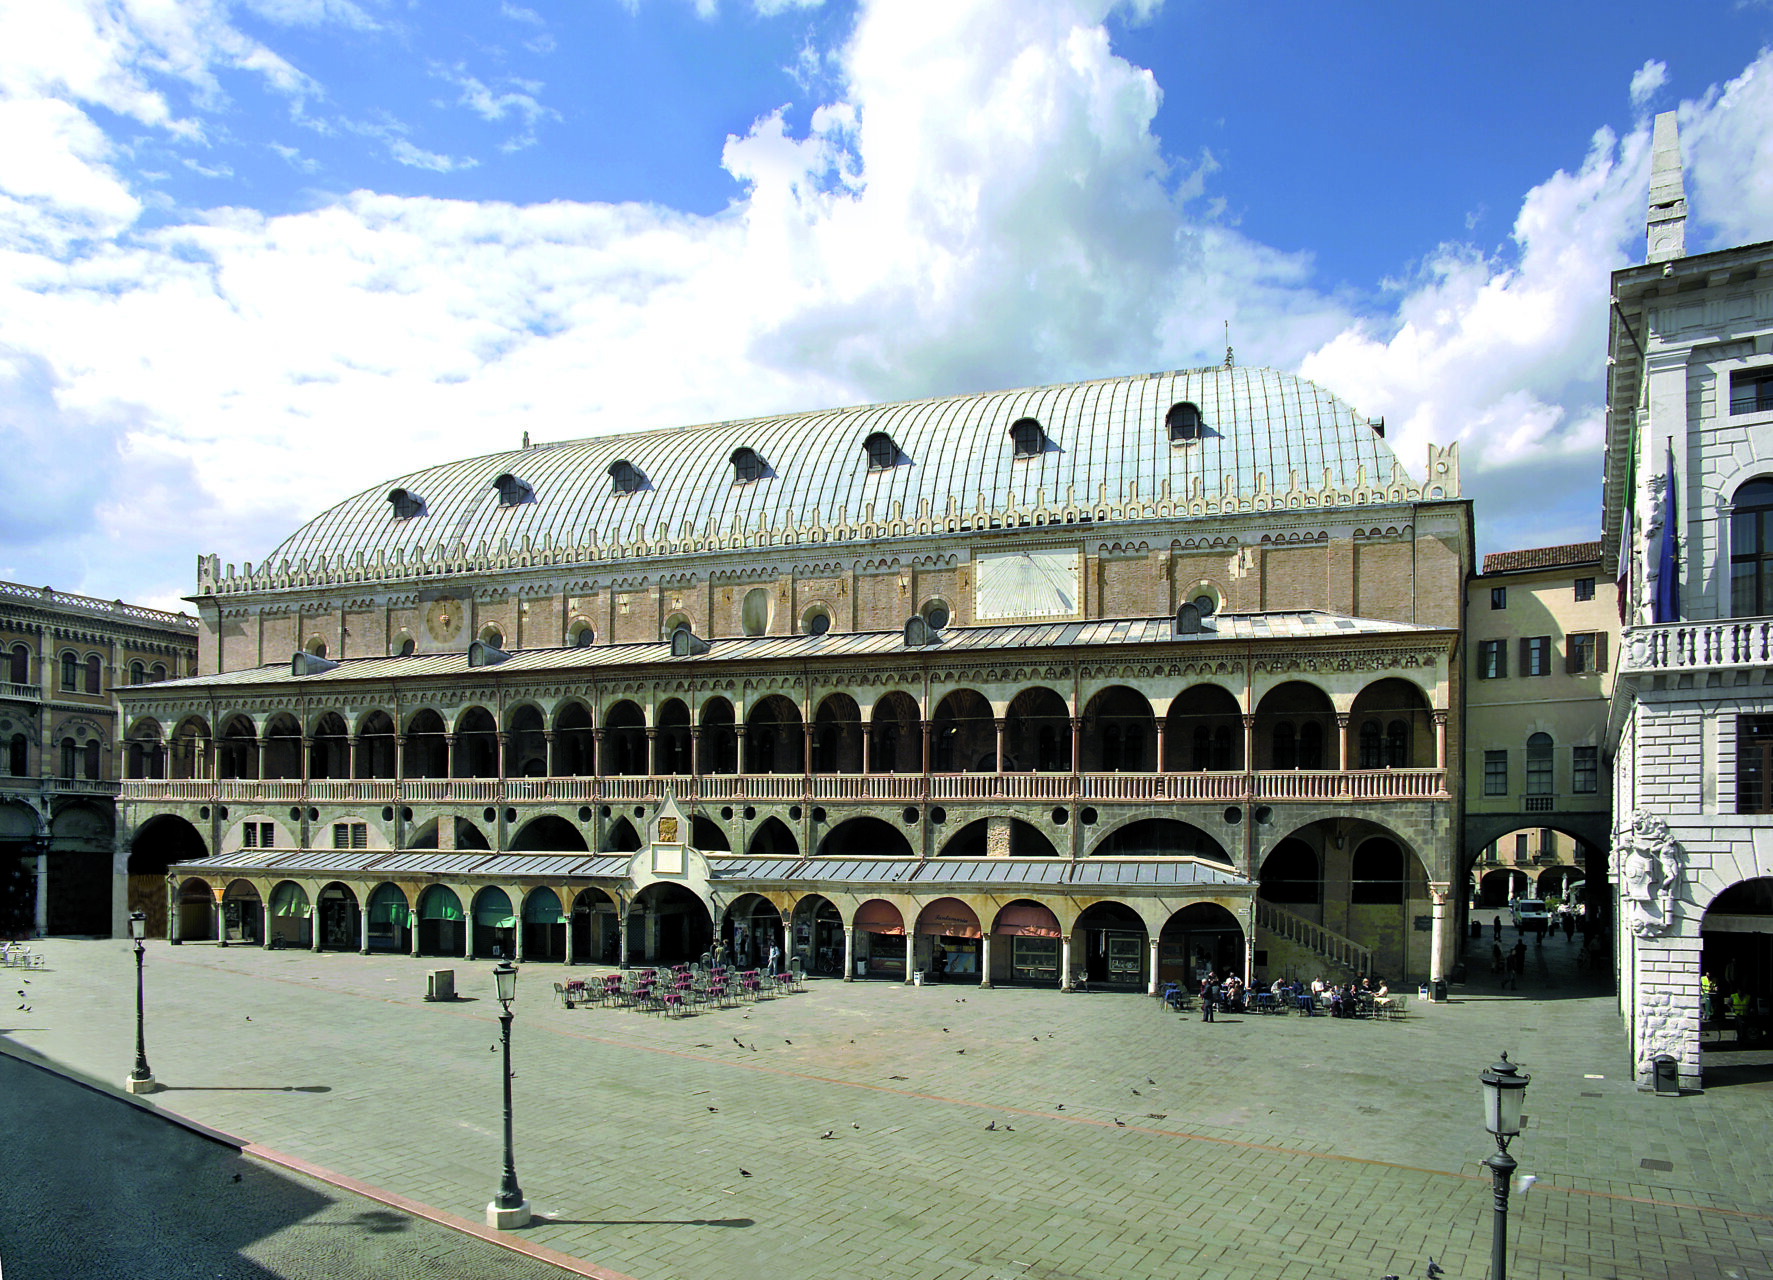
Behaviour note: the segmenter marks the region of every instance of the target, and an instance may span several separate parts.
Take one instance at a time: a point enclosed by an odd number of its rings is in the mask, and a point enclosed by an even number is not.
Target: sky
[[[1651,118],[1678,110],[1687,165],[1690,253],[1773,238],[1773,4],[1694,1],[1672,22],[1666,4],[1214,5],[1190,0],[457,0],[0,0],[0,579],[179,609],[200,554],[255,563],[301,524],[345,497],[418,467],[541,440],[1220,363],[1228,335],[1238,361],[1300,372],[1387,426],[1387,439],[1419,477],[1429,443],[1458,440],[1481,553],[1598,538],[1608,272],[1642,260]]]

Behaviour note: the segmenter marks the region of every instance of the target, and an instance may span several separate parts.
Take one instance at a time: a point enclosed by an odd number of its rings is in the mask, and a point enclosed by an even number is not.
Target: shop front
[[[978,980],[982,932],[976,914],[958,898],[945,897],[927,904],[919,916],[918,933],[931,940],[927,974],[935,981],[958,980]]]
[[[1141,917],[1129,907],[1116,902],[1100,902],[1091,906],[1079,917],[1073,947],[1082,944],[1081,958],[1074,949],[1073,967],[1085,977],[1090,985],[1127,988],[1145,986],[1147,935]]]
[[[227,942],[254,945],[260,942],[263,917],[263,905],[257,889],[250,882],[239,880],[231,884],[226,891],[223,903],[223,937]]]
[[[523,953],[526,961],[563,961],[566,953],[565,916],[561,909],[560,897],[553,889],[543,887],[532,890],[523,901]]]
[[[274,888],[270,899],[269,944],[276,946],[309,948],[312,944],[312,922],[309,900],[304,889],[293,881],[283,881]]]
[[[490,887],[481,891],[475,898],[472,953],[475,958],[514,959],[515,935],[515,919],[509,896],[501,889]]]
[[[335,883],[325,886],[319,896],[318,913],[322,949],[355,952],[360,950],[361,915],[355,894],[347,887]]]
[[[404,893],[394,884],[382,884],[370,895],[369,916],[368,950],[377,953],[407,954],[411,948],[411,912]]]
[[[902,981],[906,975],[906,932],[902,915],[896,906],[883,900],[876,899],[863,903],[853,921],[855,953],[856,977],[888,978]]]
[[[465,918],[459,897],[450,889],[442,885],[432,885],[423,892],[419,905],[419,951],[421,955],[458,957],[464,954],[466,941]]]
[[[1164,925],[1159,938],[1159,983],[1175,982],[1191,991],[1198,991],[1201,981],[1210,973],[1222,978],[1230,974],[1243,975],[1245,956],[1243,931],[1234,914],[1217,903],[1195,903],[1174,913]]]
[[[999,912],[993,927],[993,981],[1057,986],[1059,981],[1061,958],[1061,929],[1056,915],[1048,908],[1032,901],[1017,901],[1006,906]]]
[[[840,976],[844,950],[843,926],[840,912],[830,900],[820,895],[809,895],[797,903],[792,914],[793,943],[792,955],[800,960],[803,972],[823,976]]]

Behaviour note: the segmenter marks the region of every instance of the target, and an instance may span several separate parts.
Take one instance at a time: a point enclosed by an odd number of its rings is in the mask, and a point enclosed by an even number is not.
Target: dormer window
[[[731,455],[735,483],[749,483],[765,477],[768,472],[767,462],[754,451],[748,448],[740,448]]]
[[[610,466],[608,473],[611,479],[613,493],[619,495],[643,491],[648,485],[647,477],[636,467],[626,460],[618,460]]]
[[[1009,430],[1015,458],[1027,458],[1039,455],[1046,447],[1047,437],[1039,422],[1032,418],[1022,418],[1013,423]]]
[[[424,499],[415,492],[401,488],[396,488],[387,493],[387,499],[391,504],[394,517],[403,520],[427,515]]]
[[[535,502],[535,495],[530,485],[512,474],[506,473],[498,477],[493,483],[499,494],[499,503],[501,507],[510,507]]]
[[[867,437],[864,443],[869,471],[889,470],[900,463],[901,455],[898,447],[891,437],[883,432],[875,432]]]
[[[1174,444],[1194,441],[1202,437],[1202,421],[1199,408],[1191,402],[1181,402],[1172,406],[1166,416],[1169,443]]]

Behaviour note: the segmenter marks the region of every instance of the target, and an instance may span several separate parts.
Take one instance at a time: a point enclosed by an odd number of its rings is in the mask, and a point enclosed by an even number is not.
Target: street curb
[[[0,1041],[0,1055],[132,1107],[214,1143],[234,1149],[247,1157],[295,1172],[347,1192],[370,1199],[394,1209],[591,1280],[635,1280],[629,1276],[425,1204],[294,1156],[212,1127],[102,1083],[76,1075]]]

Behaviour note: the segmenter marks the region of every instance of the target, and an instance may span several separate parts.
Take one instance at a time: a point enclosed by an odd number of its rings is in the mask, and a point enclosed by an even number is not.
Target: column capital
[[[1446,710],[1434,710],[1431,714],[1433,723],[1438,727],[1444,726],[1448,723],[1450,712]]]
[[[1336,712],[1336,719],[1339,729],[1346,729],[1352,718],[1352,714],[1348,712]]]

